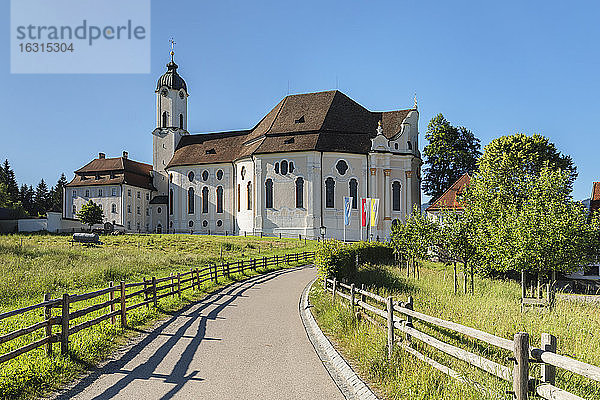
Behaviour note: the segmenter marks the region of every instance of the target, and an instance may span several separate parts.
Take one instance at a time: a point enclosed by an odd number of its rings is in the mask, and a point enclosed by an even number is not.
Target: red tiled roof
[[[455,210],[461,210],[464,208],[460,203],[459,195],[463,192],[465,188],[470,182],[471,178],[468,173],[466,173],[461,177],[433,203],[425,210],[428,211]]]
[[[594,182],[592,192],[590,204],[590,211],[592,212],[596,211],[600,211],[600,182]]]
[[[75,171],[75,178],[65,186],[71,187],[88,186],[109,185],[128,184],[133,186],[152,190],[156,190],[153,185],[152,173],[152,166],[147,164],[131,160],[124,157],[116,158],[98,158],[93,160],[83,167]]]
[[[371,112],[341,92],[336,90],[322,92],[291,95],[284,98],[251,130],[245,131],[216,133],[184,136],[167,167],[224,162],[230,162],[254,154],[297,151],[338,151],[365,154],[371,150],[371,138],[376,136],[378,121],[382,121],[383,134],[390,139],[400,132],[402,123],[413,109],[382,112]]]

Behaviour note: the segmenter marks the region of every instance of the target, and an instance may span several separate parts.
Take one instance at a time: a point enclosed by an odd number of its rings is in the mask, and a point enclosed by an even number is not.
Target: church
[[[272,108],[255,126],[248,130],[190,134],[187,124],[189,92],[186,82],[179,74],[171,51],[171,60],[156,86],[156,127],[152,133],[153,157],[152,165],[130,160],[126,151],[121,157],[108,158],[103,154],[75,172],[75,177],[65,188],[63,217],[76,218],[77,211],[90,199],[102,206],[106,222],[130,232],[273,235],[314,238],[321,237],[342,239],[344,235],[344,196],[351,197],[350,224],[345,227],[347,240],[367,239],[368,231],[361,227],[360,199],[368,197],[380,199],[377,223],[370,231],[372,239],[387,240],[393,221],[403,221],[420,202],[421,160],[418,142],[418,113],[416,99],[413,108],[383,112],[371,112],[338,90],[288,95]]]

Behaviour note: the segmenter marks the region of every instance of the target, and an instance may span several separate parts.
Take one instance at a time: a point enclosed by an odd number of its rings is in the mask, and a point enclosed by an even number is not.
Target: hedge
[[[322,241],[316,252],[315,263],[321,277],[334,277],[338,279],[347,278],[352,278],[356,272],[357,267],[356,260],[358,254],[358,263],[384,264],[394,262],[394,251],[390,244],[378,242],[357,242],[349,244],[335,240]]]

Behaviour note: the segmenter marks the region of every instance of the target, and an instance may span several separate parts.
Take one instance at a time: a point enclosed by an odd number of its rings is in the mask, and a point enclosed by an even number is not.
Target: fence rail
[[[0,345],[44,329],[46,335],[23,346],[0,355],[0,364],[33,350],[46,346],[46,355],[52,355],[52,344],[59,342],[62,355],[69,352],[69,336],[109,319],[114,325],[119,316],[121,328],[127,327],[127,313],[139,307],[152,305],[156,307],[159,299],[170,296],[180,296],[184,290],[200,290],[201,284],[208,281],[218,284],[220,276],[228,278],[233,274],[243,273],[250,270],[255,271],[259,268],[278,267],[282,264],[299,263],[308,263],[314,259],[314,252],[302,252],[268,257],[263,257],[208,265],[201,268],[193,268],[186,272],[172,273],[168,276],[135,282],[126,283],[122,280],[118,286],[110,282],[109,287],[86,293],[73,295],[66,293],[59,299],[52,299],[46,294],[43,302],[0,314],[0,321],[35,310],[44,308],[44,319],[29,326],[0,335]],[[100,298],[99,302],[77,310],[71,310],[71,306],[81,302],[90,300]],[[75,320],[106,309],[107,312],[88,320],[74,324]],[[61,315],[51,315],[56,307],[61,310]],[[137,303],[127,305],[127,300],[140,299]],[[60,332],[53,332],[53,326],[60,326]],[[136,288],[128,294],[127,289]]]
[[[461,382],[471,384],[481,391],[487,391],[482,386],[467,379],[461,374],[416,350],[411,341],[415,339],[444,353],[503,380],[513,384],[512,394],[516,400],[525,400],[534,393],[547,400],[564,400],[585,399],[555,386],[556,368],[561,368],[572,373],[600,382],[600,367],[588,364],[556,353],[556,337],[546,333],[542,333],[540,348],[530,347],[528,333],[515,333],[513,340],[506,339],[483,331],[415,311],[412,296],[406,302],[394,301],[392,297],[386,298],[360,288],[332,279],[324,279],[324,289],[332,293],[332,302],[338,297],[346,300],[354,315],[357,307],[366,320],[382,328],[387,330],[388,350],[388,357],[392,358],[393,348],[396,346],[435,368]],[[419,320],[434,328],[440,328],[475,339],[511,353],[507,360],[512,361],[512,367],[506,366],[443,341],[413,327],[413,320]],[[541,363],[541,380],[534,379],[529,374],[529,362]],[[397,338],[396,331],[402,332]],[[402,317],[398,316],[394,312],[400,313]]]

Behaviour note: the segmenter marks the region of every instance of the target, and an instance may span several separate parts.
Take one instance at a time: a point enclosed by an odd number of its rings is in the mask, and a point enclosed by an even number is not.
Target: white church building
[[[76,218],[76,212],[90,199],[102,205],[106,221],[118,225],[131,232],[276,235],[315,238],[325,232],[325,237],[344,238],[343,197],[352,197],[351,221],[345,232],[348,240],[360,240],[360,198],[380,198],[378,225],[372,229],[373,239],[387,240],[393,220],[403,221],[420,202],[421,160],[418,143],[418,107],[398,111],[371,112],[338,90],[286,96],[249,130],[194,134],[188,133],[188,88],[172,58],[156,86],[156,129],[152,132],[153,164],[149,165],[130,160],[127,154],[117,158],[106,158],[103,154],[75,172],[75,177],[66,187],[63,215],[68,218]]]

